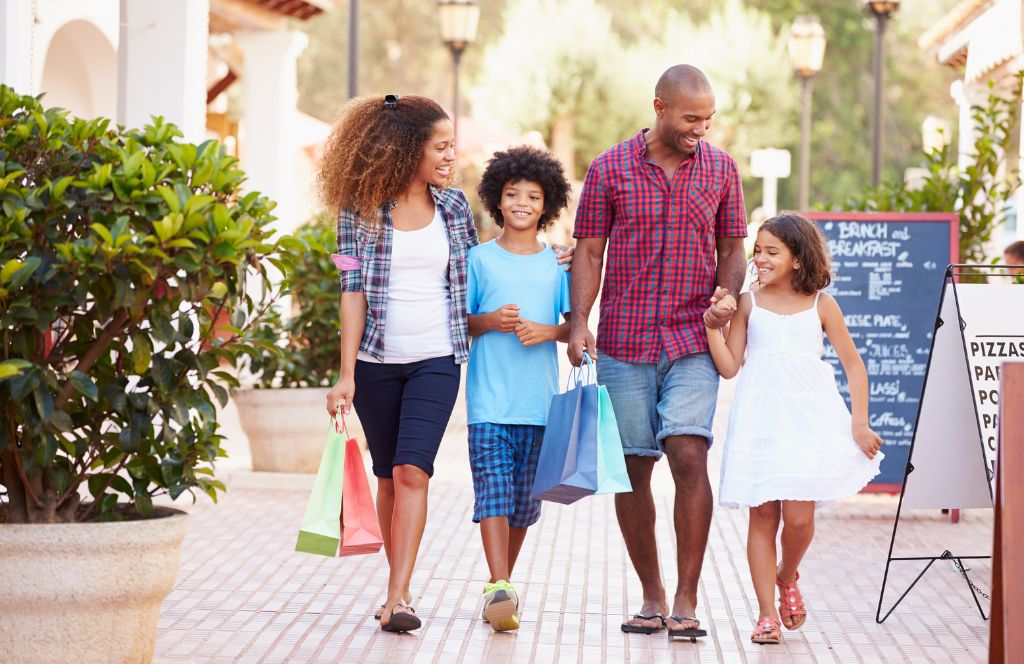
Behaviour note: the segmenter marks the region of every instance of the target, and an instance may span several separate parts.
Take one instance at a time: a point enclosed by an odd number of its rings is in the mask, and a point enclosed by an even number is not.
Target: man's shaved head
[[[692,65],[680,64],[671,67],[664,72],[657,82],[655,89],[655,96],[663,100],[671,99],[680,93],[685,93],[702,96],[713,93],[710,83],[702,71]]]
[[[709,128],[716,111],[714,94],[706,76],[694,66],[682,64],[671,67],[662,74],[656,85],[653,106],[657,119],[647,138],[653,138],[677,157],[686,158],[694,152]]]

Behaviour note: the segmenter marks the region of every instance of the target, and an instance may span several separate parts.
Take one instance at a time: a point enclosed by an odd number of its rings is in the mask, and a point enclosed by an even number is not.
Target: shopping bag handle
[[[339,407],[335,415],[332,419],[332,423],[336,432],[340,434],[344,434],[346,438],[350,437],[344,415],[343,409]],[[341,427],[338,426],[338,421],[339,417],[341,421]]]
[[[584,383],[588,384],[596,381],[591,372],[594,370],[593,362],[588,353],[585,349],[583,355],[583,359],[580,366],[573,368],[568,374],[566,386],[566,391],[568,391],[574,382],[577,388]]]

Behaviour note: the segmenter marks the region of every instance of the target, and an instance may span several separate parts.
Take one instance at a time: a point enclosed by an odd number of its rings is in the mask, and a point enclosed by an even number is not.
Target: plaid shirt
[[[342,292],[365,292],[368,306],[360,349],[379,360],[384,359],[384,339],[393,238],[391,211],[395,205],[393,201],[382,206],[378,212],[378,228],[374,230],[356,222],[358,217],[356,212],[344,209],[339,212],[337,228],[338,255],[334,258],[339,270]],[[464,193],[457,189],[441,189],[431,186],[430,191],[445,223],[449,244],[450,333],[457,363],[466,363],[469,357],[468,324],[466,309],[467,251],[478,243],[472,212]]]
[[[716,284],[716,237],[745,237],[747,225],[740,180],[735,162],[728,153],[701,140],[693,154],[679,165],[670,185],[663,170],[647,158],[643,131],[604,152],[590,164],[575,217],[574,237],[609,237],[606,271],[602,288],[597,342],[599,350],[619,360],[637,363],[657,363],[664,351],[672,359],[708,350],[702,317]]]

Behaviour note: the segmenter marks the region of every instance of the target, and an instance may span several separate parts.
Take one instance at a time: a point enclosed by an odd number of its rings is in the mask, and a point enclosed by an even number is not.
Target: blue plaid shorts
[[[545,427],[534,425],[481,423],[468,425],[468,445],[475,497],[473,521],[478,522],[485,518],[507,516],[510,527],[525,528],[537,522],[541,512],[541,502],[530,498],[544,434]]]

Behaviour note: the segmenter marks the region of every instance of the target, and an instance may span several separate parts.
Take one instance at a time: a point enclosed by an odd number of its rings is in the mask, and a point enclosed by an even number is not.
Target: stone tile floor
[[[479,618],[481,588],[487,575],[477,530],[470,520],[472,501],[463,422],[451,423],[431,489],[427,529],[413,582],[414,604],[426,623],[417,633],[398,635],[381,632],[371,612],[382,601],[387,572],[383,554],[331,559],[292,552],[312,478],[228,470],[229,490],[217,507],[204,500],[186,508],[193,513],[176,586],[162,607],[155,659],[164,664],[219,662],[558,663],[679,662],[986,662],[989,624],[981,619],[966,586],[948,561],[937,562],[884,625],[875,624],[875,612],[897,500],[893,496],[861,495],[819,514],[816,538],[800,571],[810,616],[802,631],[786,632],[781,646],[757,646],[748,641],[757,609],[745,562],[746,513],[716,507],[702,578],[699,615],[711,635],[698,643],[670,642],[664,632],[651,636],[622,634],[618,624],[640,606],[640,590],[619,535],[610,496],[592,497],[568,507],[546,503],[543,516],[528,537],[513,579],[522,596],[522,628],[515,633],[494,634]],[[936,511],[910,513],[901,520],[895,555],[937,555],[947,548],[962,555],[991,553],[992,511],[965,512],[958,525]],[[659,511],[658,538],[667,588],[675,585],[674,571],[665,565],[675,553],[669,515],[673,490],[667,467],[661,463],[654,479]],[[924,564],[893,563],[886,607],[904,590]],[[987,560],[969,565],[976,584],[988,591],[992,567]],[[730,384],[724,384],[716,428],[727,420]],[[717,481],[717,455],[713,455],[711,474]]]

